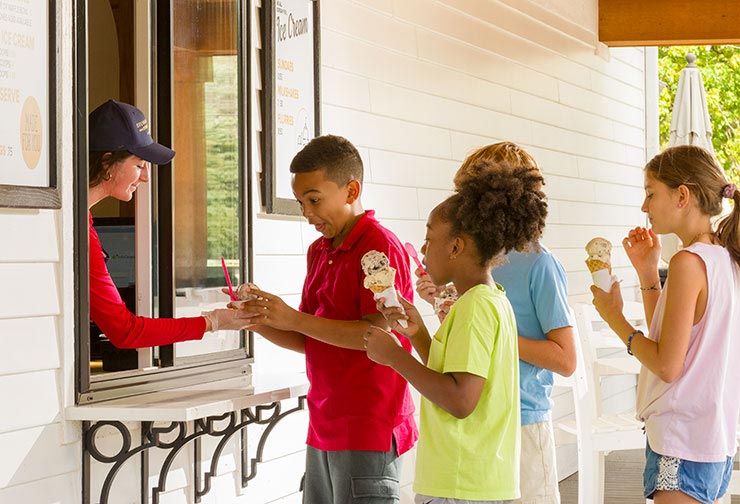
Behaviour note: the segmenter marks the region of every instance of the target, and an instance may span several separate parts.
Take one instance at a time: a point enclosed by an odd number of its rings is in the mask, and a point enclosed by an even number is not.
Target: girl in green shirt
[[[409,338],[422,362],[405,352],[392,334],[373,326],[365,336],[368,357],[377,362],[392,367],[422,393],[420,438],[418,447],[414,487],[417,503],[466,502],[503,502],[519,498],[519,454],[520,432],[517,333],[513,311],[503,291],[491,278],[491,267],[506,253],[538,240],[544,227],[547,210],[545,196],[540,190],[543,178],[532,171],[506,165],[491,171],[489,161],[481,160],[470,168],[474,176],[459,186],[455,194],[436,207],[429,215],[423,251],[426,271],[436,285],[453,282],[460,296],[436,334],[431,338],[416,308],[405,299],[400,300],[405,310],[384,307],[382,298],[377,306],[394,329]],[[408,329],[397,323],[406,319]]]

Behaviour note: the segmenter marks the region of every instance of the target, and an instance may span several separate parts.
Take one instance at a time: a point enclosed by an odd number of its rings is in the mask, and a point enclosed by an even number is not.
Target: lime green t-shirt
[[[418,445],[414,491],[427,496],[475,500],[509,500],[519,498],[520,428],[520,406],[517,333],[513,310],[502,288],[478,285],[465,292],[453,306],[439,329],[432,339],[427,367],[441,373],[465,372],[486,378],[480,399],[474,411],[464,419],[458,419],[422,396],[420,412],[420,439]]]

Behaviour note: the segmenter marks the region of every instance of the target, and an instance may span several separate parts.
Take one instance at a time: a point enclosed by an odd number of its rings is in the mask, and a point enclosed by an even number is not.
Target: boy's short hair
[[[343,137],[335,135],[323,135],[313,139],[300,151],[294,157],[290,165],[290,172],[294,174],[299,173],[307,173],[323,169],[327,178],[341,187],[353,180],[358,180],[362,185],[363,179],[363,163],[358,151],[350,141]]]

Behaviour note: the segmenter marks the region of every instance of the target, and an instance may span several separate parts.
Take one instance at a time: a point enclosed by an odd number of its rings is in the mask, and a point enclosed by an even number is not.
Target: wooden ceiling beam
[[[599,41],[609,46],[701,45],[740,43],[740,2],[736,0],[599,0]]]

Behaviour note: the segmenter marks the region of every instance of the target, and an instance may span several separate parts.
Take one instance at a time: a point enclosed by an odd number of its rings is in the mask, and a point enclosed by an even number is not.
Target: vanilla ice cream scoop
[[[612,246],[610,242],[604,238],[598,237],[589,241],[585,248],[589,257],[585,261],[592,275],[594,285],[607,292],[609,292],[613,283],[611,265],[611,254]]]
[[[596,237],[588,242],[585,248],[588,254],[588,260],[600,261],[604,263],[611,264],[611,254],[612,246],[610,242],[604,238]]]

